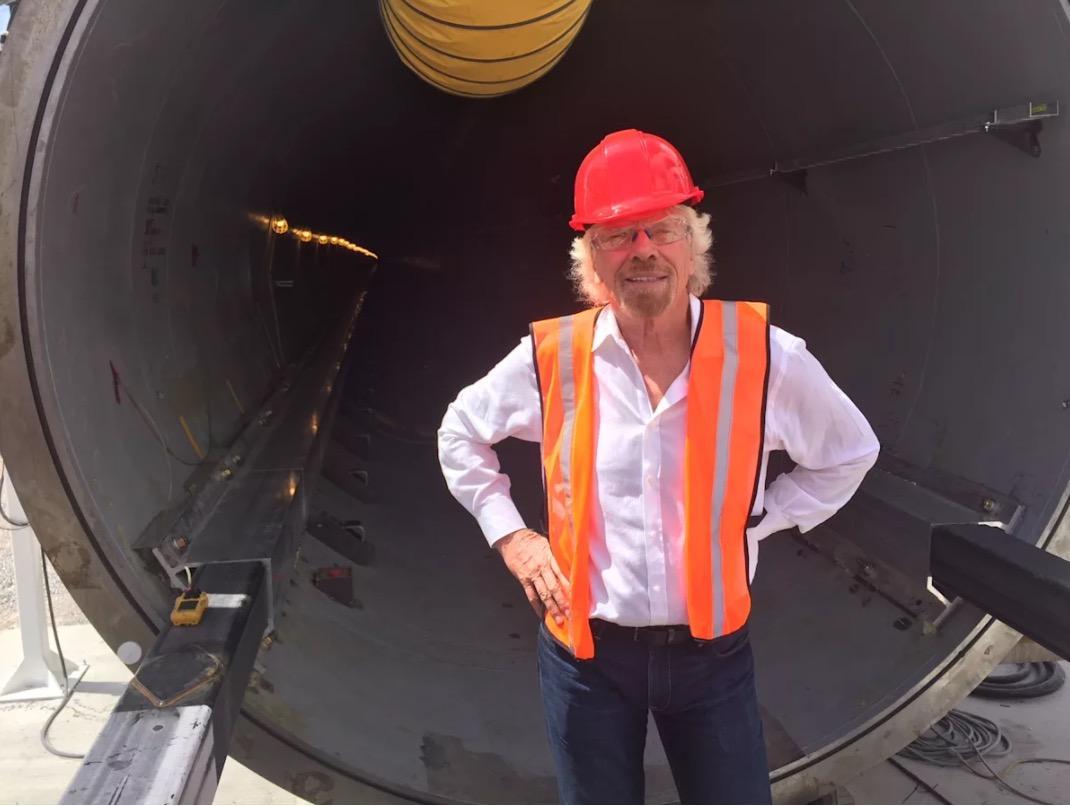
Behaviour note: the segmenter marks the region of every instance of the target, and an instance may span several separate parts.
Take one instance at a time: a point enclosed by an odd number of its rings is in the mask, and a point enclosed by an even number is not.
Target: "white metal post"
[[[65,695],[65,683],[59,657],[50,647],[47,634],[49,620],[45,601],[44,582],[40,547],[32,528],[28,526],[12,530],[12,549],[23,657],[22,662],[0,692],[0,702],[8,701],[59,698]],[[28,521],[13,488],[10,475],[6,474],[0,497],[4,510],[11,519],[21,523]],[[73,682],[80,668],[65,656],[68,680]],[[7,523],[0,525],[11,528]]]

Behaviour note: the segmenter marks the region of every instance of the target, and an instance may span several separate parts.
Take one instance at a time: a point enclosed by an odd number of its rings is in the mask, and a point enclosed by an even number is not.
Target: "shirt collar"
[[[630,349],[621,334],[618,323],[610,305],[606,305],[602,310],[596,321],[592,344],[592,352],[596,351],[607,339],[612,339],[626,351]],[[695,296],[689,294],[691,341],[694,345],[701,309],[701,301]]]

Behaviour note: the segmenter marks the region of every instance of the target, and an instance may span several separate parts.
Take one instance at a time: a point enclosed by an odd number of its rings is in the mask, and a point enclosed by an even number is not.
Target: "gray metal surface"
[[[531,799],[551,790],[531,664],[531,625],[518,592],[436,477],[431,439],[446,402],[517,343],[527,321],[574,310],[564,274],[572,170],[605,131],[633,125],[665,135],[685,153],[700,185],[737,171],[843,150],[1039,98],[1070,99],[1070,24],[1058,0],[741,2],[596,4],[579,38],[553,73],[522,93],[480,105],[433,93],[397,63],[374,12],[360,4],[255,4],[248,0],[204,0],[181,4],[124,0],[41,0],[21,7],[17,33],[0,54],[0,444],[36,531],[82,608],[111,643],[147,642],[169,609],[169,583],[133,546],[154,520],[193,495],[276,384],[280,370],[338,318],[367,273],[364,263],[268,235],[255,218],[282,212],[296,225],[336,231],[386,256],[367,297],[373,317],[355,333],[347,418],[309,511],[362,522],[375,558],[353,571],[359,608],[343,608],[309,584],[316,564],[347,561],[307,537],[260,680],[250,691],[232,751],[284,785],[315,799]],[[973,686],[1017,637],[970,607],[957,608],[933,634],[924,631],[944,607],[919,582],[911,533],[932,504],[1011,524],[1015,538],[1070,553],[1065,518],[1070,430],[1066,320],[1070,141],[1064,118],[1046,120],[1039,159],[990,137],[965,137],[808,170],[805,185],[766,181],[718,188],[707,197],[715,228],[719,297],[771,301],[774,323],[800,335],[875,426],[896,475],[918,486],[892,482],[801,541],[779,534],[764,544],[756,583],[754,632],[763,709],[784,738],[774,779],[778,799],[797,800],[898,749]],[[538,459],[523,448],[501,446],[523,512],[538,522]],[[672,797],[652,747],[652,797]],[[361,420],[369,407],[392,419]]]
[[[326,438],[333,424],[340,386],[344,379],[343,360],[360,306],[360,299],[322,341],[310,347],[297,365],[290,366],[278,389],[233,444],[227,446],[226,458],[180,508],[168,510],[162,529],[158,516],[134,545],[141,550],[150,549],[177,589],[186,586],[182,572],[205,564],[264,561],[268,575],[270,609],[267,630],[273,629],[279,588],[288,581],[299,542],[309,518],[308,498],[320,472]]]
[[[211,803],[218,777],[213,750],[212,709],[205,704],[161,709],[148,718],[141,712],[120,713],[112,717],[86,757],[81,768],[60,803]]]

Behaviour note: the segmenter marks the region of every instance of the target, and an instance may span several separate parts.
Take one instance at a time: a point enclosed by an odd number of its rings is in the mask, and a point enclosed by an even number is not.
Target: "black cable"
[[[930,728],[931,736],[924,733],[899,753],[901,757],[948,767],[958,766],[963,755],[1001,757],[1010,752],[1011,743],[994,722],[970,713],[953,709]]]
[[[1015,663],[1013,664],[1000,664],[1003,665],[1010,665],[1014,671],[1003,673],[999,672],[999,667],[985,678],[985,682],[989,682],[998,685],[1013,684],[1021,681],[1028,677],[1030,671],[1028,663]]]
[[[903,798],[899,802],[900,804],[904,804],[920,789],[920,784],[916,783],[911,791]]]
[[[1012,744],[995,723],[978,715],[954,709],[930,728],[934,736],[922,735],[896,755],[909,759],[947,767],[961,766],[978,777],[995,782],[1010,792],[1037,804],[1049,803],[1013,787],[989,765],[987,758],[1004,756],[1011,751]],[[1012,763],[1004,769],[1003,773],[1019,765],[1043,762],[1070,764],[1070,760],[1029,758]],[[981,773],[967,761],[976,758],[990,774]],[[899,769],[903,768],[890,759]]]
[[[63,653],[58,638],[58,630],[56,624],[48,574],[47,555],[42,547],[40,550],[46,597],[53,634],[57,647],[57,652],[60,660],[63,677],[65,684],[68,677],[68,673]]]
[[[992,673],[973,690],[972,695],[991,699],[1020,699],[1044,696],[1058,690],[1064,685],[1066,678],[1065,670],[1058,664],[1053,662],[1012,663],[1012,670],[1004,673],[996,672]]]
[[[47,602],[54,639],[62,670],[65,693],[63,699],[50,715],[43,726],[40,733],[40,740],[47,751],[62,758],[79,759],[84,758],[84,754],[76,754],[56,749],[51,744],[48,737],[48,732],[53,722],[70,700],[88,667],[84,667],[74,686],[69,685],[68,673],[58,634],[51,593],[46,555],[42,547],[41,552],[41,561]]]
[[[926,781],[905,766],[896,761],[894,758],[889,758],[889,763],[928,792],[928,793],[948,806],[952,806],[952,801],[948,800],[931,785]]]

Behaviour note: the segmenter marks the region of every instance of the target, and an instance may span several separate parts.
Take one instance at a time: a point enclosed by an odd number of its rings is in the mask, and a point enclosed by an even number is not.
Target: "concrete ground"
[[[58,701],[52,700],[22,703],[0,704],[0,803],[57,803],[79,766],[80,761],[56,757],[45,750],[39,736],[41,728]],[[68,624],[59,629],[65,656],[79,663],[88,662],[89,669],[70,702],[52,725],[49,735],[53,747],[66,752],[83,753],[88,750],[130,677],[127,667],[114,655],[90,624]],[[280,788],[231,759],[226,764],[214,801],[221,804],[299,804],[308,802]],[[21,657],[19,630],[0,631],[0,680],[6,680]]]
[[[1030,700],[999,701],[967,696],[956,708],[992,720],[1011,741],[1012,749],[1008,755],[990,760],[989,764],[1010,785],[1035,799],[1029,800],[1005,789],[995,782],[973,775],[961,766],[950,768],[899,758],[893,760],[909,772],[904,772],[888,761],[850,781],[844,782],[840,802],[916,804],[987,804],[1070,803],[1070,763],[1036,763],[1032,760],[1057,758],[1070,762],[1070,685],[1050,695]],[[985,775],[990,773],[975,761],[972,766]],[[1070,674],[1070,664],[1064,661],[1061,666]]]
[[[49,735],[54,747],[69,752],[86,752],[105,721],[131,674],[86,620],[55,575],[49,571],[63,652],[76,663],[89,663],[89,669],[67,707],[55,721]],[[42,745],[38,733],[58,701],[0,704],[0,803],[57,803],[80,762],[51,755]],[[1032,802],[959,768],[946,768],[897,759],[906,772],[887,762],[843,784],[838,794],[840,803],[922,804],[945,803],[1015,804]],[[1012,754],[991,762],[998,773],[1016,761],[1031,758],[1070,758],[1070,685],[1056,693],[1036,700],[1001,702],[969,698],[957,707],[994,720],[1014,743]],[[0,686],[9,678],[22,657],[15,607],[9,533],[0,532]],[[308,802],[278,787],[231,759],[225,766],[215,802],[222,804],[295,804]],[[1017,766],[1006,773],[1006,781],[1041,802],[1062,803],[1070,802],[1070,765],[1032,763]]]

